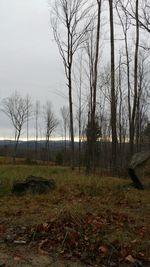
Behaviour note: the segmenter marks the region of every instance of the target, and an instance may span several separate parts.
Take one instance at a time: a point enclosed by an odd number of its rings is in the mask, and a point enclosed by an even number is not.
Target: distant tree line
[[[47,102],[43,107],[38,100],[34,105],[29,96],[23,97],[16,92],[9,97],[3,99],[1,106],[2,106],[2,111],[7,115],[11,122],[14,129],[14,140],[3,142],[0,146],[0,155],[8,157],[12,156],[14,164],[16,161],[16,157],[24,158],[24,162],[28,164],[35,163],[55,164],[68,166],[72,164],[71,157],[71,142],[69,137],[70,131],[69,110],[67,106],[61,106],[59,120],[54,114],[51,103]],[[110,122],[104,117],[103,110],[99,117],[97,116],[95,123],[95,134],[94,139],[95,141],[94,168],[103,171],[108,170],[112,170],[112,160],[110,151],[112,146],[111,139]],[[82,114],[80,123],[78,110],[74,121],[76,128],[75,135],[77,139],[74,145],[75,165],[79,170],[84,167],[87,172],[89,161],[88,148],[91,136],[91,126],[89,123],[89,118],[86,118],[86,113]],[[117,170],[120,174],[128,164],[128,160],[130,145],[128,141],[127,129],[125,126],[123,134],[121,137],[121,142],[118,142],[118,151],[119,155],[117,164]],[[145,149],[150,149],[150,122],[145,121],[144,127],[141,133],[141,137],[140,150]],[[55,140],[51,139],[55,131],[58,133],[59,128],[61,132],[61,140]],[[34,125],[35,137],[30,140],[30,127]],[[21,135],[26,132],[26,141],[20,143]],[[136,143],[135,144],[135,150],[137,150]],[[79,127],[81,122],[82,128]],[[41,128],[44,130],[41,132]]]

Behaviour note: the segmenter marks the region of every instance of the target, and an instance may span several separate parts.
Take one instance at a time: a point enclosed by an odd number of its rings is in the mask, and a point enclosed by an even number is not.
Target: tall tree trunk
[[[46,140],[46,146],[47,160],[47,164],[49,164],[50,158],[50,151],[49,138],[50,138],[49,135],[47,135]]]
[[[15,143],[14,150],[13,161],[14,165],[16,163],[16,159],[18,146],[20,136],[21,130],[18,130],[15,135]]]
[[[70,128],[71,146],[71,167],[73,171],[75,166],[74,157],[74,131],[73,114],[73,110],[72,93],[72,72],[73,54],[72,47],[73,37],[70,31],[70,23],[71,22],[67,21],[67,71],[68,69],[67,77],[68,81],[69,97],[69,104],[70,122]]]
[[[114,42],[114,29],[113,10],[113,0],[109,0],[109,6],[110,24],[110,37],[111,55],[111,120],[112,138],[112,165],[114,173],[116,169],[117,159],[117,140],[116,121],[116,99],[115,80],[115,61]]]
[[[37,153],[38,149],[38,117],[36,113],[36,134],[35,147],[35,155],[36,161],[38,157],[37,158],[38,151]]]
[[[37,161],[38,157],[38,133],[39,135],[38,130],[39,132],[38,125],[39,114],[40,106],[40,102],[38,101],[36,101],[35,110],[35,158]]]
[[[28,159],[29,153],[29,113],[28,100],[27,101],[27,151],[26,156]]]
[[[90,85],[91,90],[90,91],[91,102],[90,105],[90,117],[88,117],[88,125],[89,129],[88,130],[89,134],[88,149],[87,153],[88,153],[87,157],[88,157],[86,172],[89,173],[90,171],[94,172],[95,170],[95,159],[96,139],[96,131],[95,126],[96,128],[96,122],[95,118],[96,114],[96,107],[97,87],[97,77],[98,69],[99,53],[100,33],[101,12],[101,0],[97,0],[97,19],[96,38],[96,48],[95,52],[94,65],[91,58],[91,63],[92,61],[91,67],[92,69],[90,75],[91,73],[91,77],[92,81]],[[91,57],[92,57],[93,52],[92,54],[91,52]]]
[[[82,109],[81,111],[82,97],[82,93],[81,95],[82,87],[82,57],[81,55],[80,68],[80,79],[79,83],[80,81],[79,86],[79,115],[78,119],[79,135],[79,141],[78,152],[79,160],[78,158],[79,162],[79,167],[78,165],[79,169],[79,173],[80,172],[81,164],[81,117]]]
[[[129,136],[131,136],[131,127],[132,129],[131,124],[131,93],[130,78],[130,64],[129,59],[128,44],[127,37],[127,33],[125,33],[125,46],[126,56],[126,60],[127,76],[127,81],[128,97],[128,113],[129,129]]]
[[[92,84],[93,90],[93,96],[91,118],[91,125],[92,129],[91,130],[92,136],[91,140],[92,142],[91,146],[92,144],[92,168],[94,172],[95,170],[95,150],[96,146],[95,133],[95,120],[96,106],[97,88],[97,78],[98,68],[99,52],[100,34],[100,30],[101,12],[101,0],[97,0],[97,6],[98,14],[97,23],[96,40],[96,49],[95,56],[94,69],[93,86]]]
[[[119,75],[118,79],[119,95],[120,100],[119,103],[119,142],[120,152],[119,150],[120,154],[120,160],[122,160],[122,100],[123,102],[122,95],[122,85],[121,78],[122,80],[121,73],[121,57],[120,55],[119,62],[119,67],[118,72],[119,70],[118,77]]]
[[[139,43],[139,16],[138,12],[139,6],[139,0],[136,0],[136,11],[135,15],[136,17],[136,42],[135,47],[134,64],[134,97],[132,113],[131,123],[130,132],[130,154],[132,155],[134,152],[134,147],[135,129],[136,112],[137,110],[137,100],[138,94],[137,96],[138,79],[138,61]]]
[[[66,141],[67,137],[67,129],[66,120],[65,123],[64,127],[65,137],[65,152],[66,154],[67,146],[67,139]]]
[[[95,56],[94,69],[93,86],[92,84],[93,90],[93,99],[92,104],[93,102],[92,109],[92,123],[95,123],[95,119],[96,103],[97,87],[97,78],[98,68],[99,52],[100,33],[100,27],[101,11],[101,0],[99,1],[97,1],[98,14],[97,23],[96,41],[96,49]]]
[[[74,133],[73,118],[73,110],[72,95],[72,79],[71,74],[72,68],[72,64],[69,64],[68,82],[70,83],[68,84],[69,90],[69,103],[70,119],[70,128],[71,144],[71,167],[73,171],[75,166],[74,157]]]
[[[116,9],[120,20],[124,36],[125,47],[126,61],[127,78],[127,89],[128,105],[128,115],[129,131],[129,137],[131,134],[131,92],[130,75],[130,62],[129,57],[128,40],[128,28],[129,30],[128,23],[128,16],[126,10],[126,9],[123,5],[121,0],[117,3],[120,3],[122,7],[122,10],[125,16],[125,23],[124,20],[122,17],[122,13],[121,15],[118,9],[118,7],[116,4]]]

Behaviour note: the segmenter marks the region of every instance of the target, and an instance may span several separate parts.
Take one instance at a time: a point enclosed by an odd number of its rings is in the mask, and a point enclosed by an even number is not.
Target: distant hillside
[[[54,150],[59,150],[65,147],[65,141],[61,140],[62,141],[58,140],[59,141],[55,140],[57,141],[52,141],[48,142],[50,143],[50,148]],[[0,147],[10,147],[14,146],[15,142],[14,140],[0,140]],[[27,141],[19,141],[18,148],[18,150],[22,149],[22,150],[26,149],[27,145]],[[37,148],[40,149],[45,148],[46,144],[46,141],[44,140],[39,140],[37,143]],[[28,141],[28,146],[30,150],[34,150],[36,146],[36,141],[32,140]],[[67,140],[66,142],[66,146],[68,149],[70,145],[70,141]],[[77,147],[78,146],[78,142],[75,142],[75,146]]]

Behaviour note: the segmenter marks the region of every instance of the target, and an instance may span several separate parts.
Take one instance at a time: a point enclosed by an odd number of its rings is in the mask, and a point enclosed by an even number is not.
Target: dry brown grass
[[[51,218],[55,218],[59,217],[63,214],[69,213],[77,219],[80,218],[84,218],[87,214],[91,214],[96,217],[100,215],[107,219],[111,220],[111,223],[102,228],[102,234],[105,244],[106,240],[111,243],[115,240],[118,240],[122,246],[134,246],[135,253],[141,252],[150,257],[149,253],[150,241],[150,194],[149,190],[140,191],[127,186],[131,180],[108,177],[85,176],[84,174],[79,174],[77,171],[71,172],[69,168],[61,168],[42,166],[24,166],[1,165],[0,168],[0,196],[0,204],[1,210],[0,223],[4,223],[8,226],[13,225],[24,225],[28,226],[35,225],[46,222]],[[29,175],[33,175],[42,176],[46,178],[54,178],[57,185],[57,189],[45,195],[27,195],[18,197],[11,194],[11,188],[14,180],[22,179]],[[123,216],[127,216],[127,219],[122,221]],[[118,223],[120,219],[120,224]]]

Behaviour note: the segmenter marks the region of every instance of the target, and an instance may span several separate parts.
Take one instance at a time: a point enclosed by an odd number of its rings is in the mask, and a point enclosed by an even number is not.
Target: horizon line
[[[33,141],[38,141],[36,142],[41,141],[46,141],[46,138],[42,137],[44,138],[40,138],[37,140],[34,138],[29,138],[27,141],[27,138],[21,138],[18,140],[22,142]],[[72,141],[68,138],[66,138],[66,140],[64,138],[60,137],[53,137],[49,139],[49,141]],[[0,141],[15,141],[15,139],[13,138],[11,138],[7,137],[9,138],[5,137],[6,138],[0,137]],[[79,141],[79,138],[77,137],[75,137],[74,141]]]

